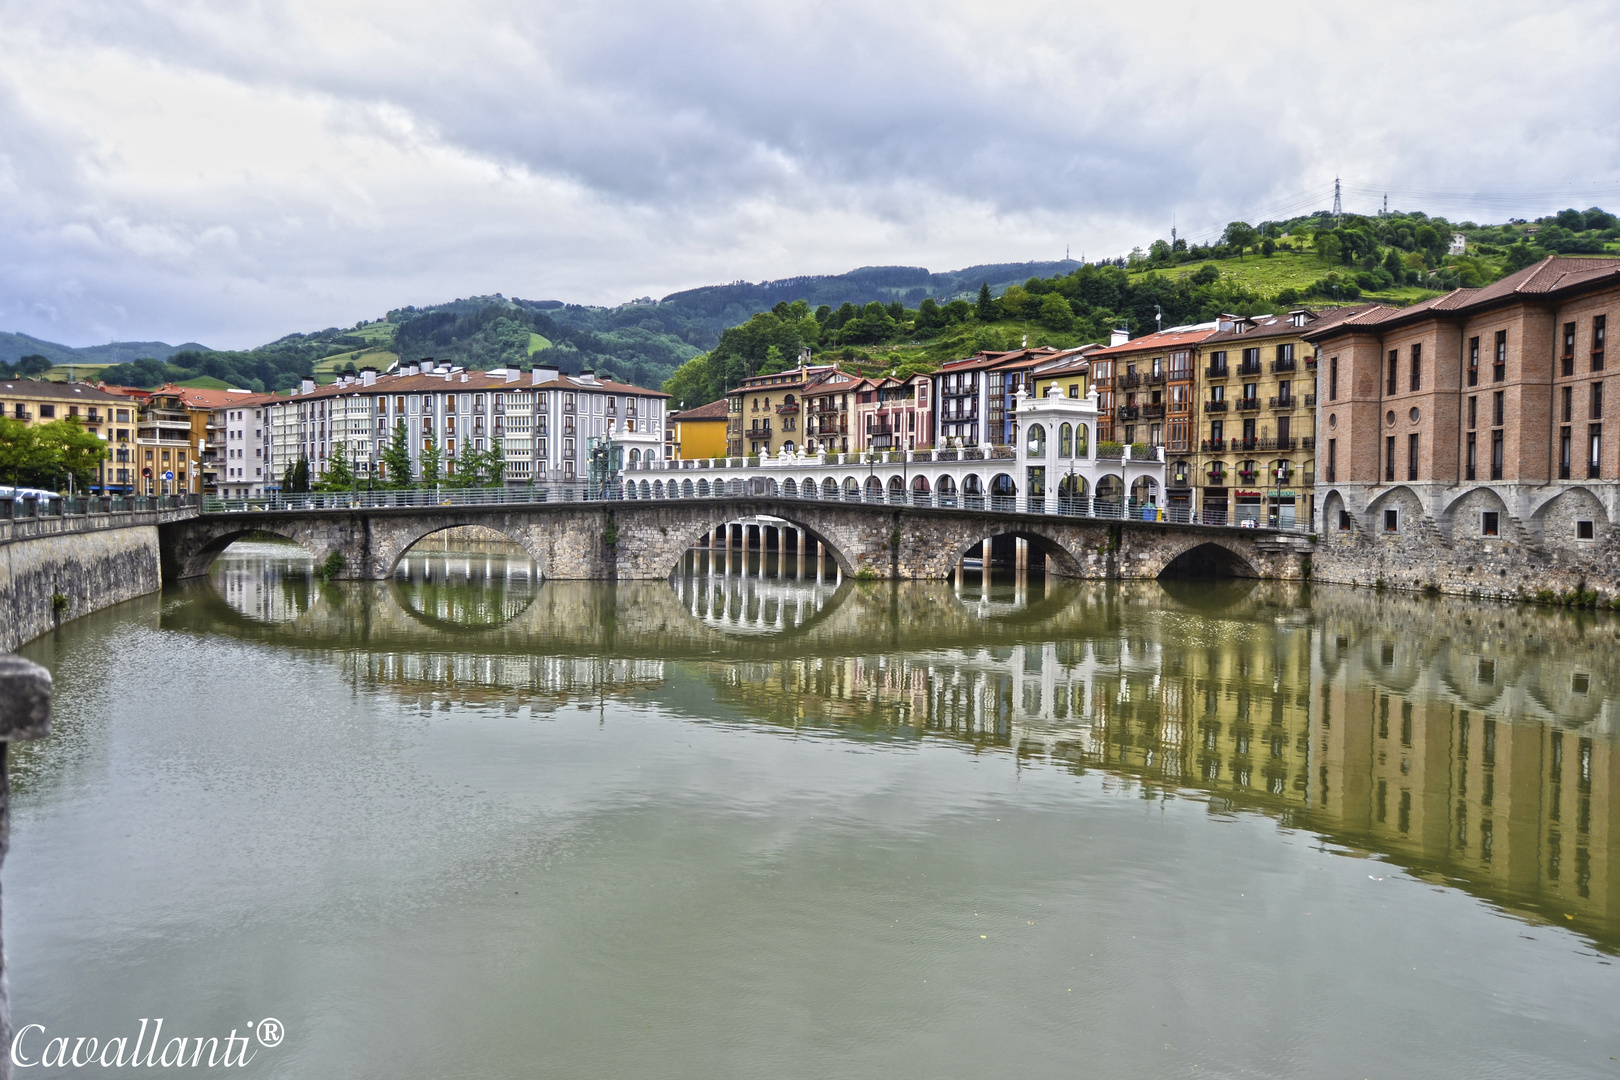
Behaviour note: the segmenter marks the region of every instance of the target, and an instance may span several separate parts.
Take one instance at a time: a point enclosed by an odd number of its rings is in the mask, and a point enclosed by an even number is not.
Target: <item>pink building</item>
[[[856,387],[853,423],[857,450],[906,450],[933,447],[933,434],[931,424],[931,376],[919,374],[908,378],[880,377],[863,379]]]

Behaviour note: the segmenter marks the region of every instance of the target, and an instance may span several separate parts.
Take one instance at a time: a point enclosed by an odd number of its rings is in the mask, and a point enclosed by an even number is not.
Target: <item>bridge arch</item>
[[[949,565],[955,567],[986,543],[992,544],[1001,537],[1026,540],[1032,549],[1051,559],[1056,573],[1061,576],[1076,577],[1085,576],[1085,571],[1080,561],[1064,542],[1046,533],[1039,527],[1014,523],[996,523],[990,530],[975,538],[957,541],[953,547]]]
[[[544,556],[536,551],[531,535],[525,530],[511,530],[483,521],[467,519],[441,519],[422,526],[396,531],[378,553],[377,563],[382,577],[392,577],[402,561],[414,547],[433,536],[455,529],[476,528],[497,534],[524,551],[535,564],[539,577],[549,576]]]
[[[227,526],[195,545],[187,545],[179,551],[162,550],[164,580],[192,578],[206,576],[215,560],[235,542],[257,535],[272,535],[296,544],[312,557],[317,566],[324,561],[332,550],[337,550],[341,545],[324,544],[296,524],[274,527],[258,524],[250,528],[232,528]]]
[[[801,545],[806,536],[816,541],[821,551],[834,561],[846,577],[852,577],[857,571],[856,564],[840,543],[828,536],[829,530],[809,523],[809,515],[796,513],[796,507],[805,505],[801,502],[773,501],[766,512],[741,514],[713,513],[707,521],[684,526],[678,534],[672,529],[674,543],[662,550],[671,551],[671,561],[666,569],[666,576],[678,573],[682,559],[690,552],[699,548],[704,537],[712,537],[717,529],[734,525],[759,523],[756,519],[767,518],[798,530]]]
[[[1220,541],[1206,540],[1189,547],[1168,561],[1156,576],[1161,579],[1260,578],[1260,574],[1244,555]]]

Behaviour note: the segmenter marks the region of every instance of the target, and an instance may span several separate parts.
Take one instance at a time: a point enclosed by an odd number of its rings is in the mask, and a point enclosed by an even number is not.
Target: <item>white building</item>
[[[484,452],[498,442],[505,462],[507,483],[578,481],[586,477],[588,440],[611,434],[626,463],[659,460],[664,456],[665,393],[598,379],[590,372],[564,377],[555,368],[539,367],[526,374],[514,368],[480,372],[424,361],[403,365],[383,376],[370,369],[317,389],[309,379],[290,398],[278,398],[271,408],[271,475],[279,479],[300,457],[309,460],[312,480],[322,474],[340,445],[358,477],[385,479],[379,466],[397,428],[403,423],[415,476],[420,477],[423,449],[430,444],[439,447],[443,476],[452,476],[467,452]]]
[[[216,433],[224,437],[215,450],[215,491],[221,498],[256,498],[278,485],[278,475],[271,471],[269,452],[270,443],[268,414],[271,405],[278,400],[275,395],[232,391],[225,392],[234,399],[213,410],[208,427],[212,436]]]

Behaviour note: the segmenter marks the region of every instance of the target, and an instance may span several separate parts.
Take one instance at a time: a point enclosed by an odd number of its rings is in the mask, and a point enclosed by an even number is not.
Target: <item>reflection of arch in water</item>
[[[1196,545],[1170,561],[1160,573],[1159,578],[1179,579],[1260,578],[1260,574],[1244,556],[1218,542],[1210,541]]]
[[[539,589],[539,582],[526,558],[517,560],[503,559],[504,574],[497,578],[487,574],[488,563],[481,567],[469,565],[466,573],[458,575],[447,565],[437,578],[430,573],[417,574],[410,571],[440,558],[431,554],[420,554],[408,561],[401,559],[400,570],[389,580],[390,593],[397,604],[412,620],[437,631],[484,631],[497,629],[519,618],[533,603]],[[510,571],[520,566],[523,573],[515,575]],[[450,562],[456,558],[453,554],[443,561]]]
[[[676,575],[670,583],[688,614],[705,626],[730,636],[744,637],[801,635],[828,619],[853,591],[849,577],[838,583],[791,579],[763,579],[742,574],[717,577]]]
[[[1017,570],[1017,542],[1021,540],[1027,543],[1027,568],[1044,575],[1047,557],[1051,559],[1057,572],[1063,576],[1082,577],[1084,573],[1080,560],[1059,541],[1027,528],[998,528],[975,540],[958,546],[953,554],[952,565],[960,566],[964,560],[982,558],[983,545],[989,545],[992,566],[1000,570]],[[970,584],[973,576],[970,570],[969,578]]]

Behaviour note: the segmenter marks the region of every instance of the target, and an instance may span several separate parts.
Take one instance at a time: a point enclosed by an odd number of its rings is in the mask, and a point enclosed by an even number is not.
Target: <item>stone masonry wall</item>
[[[159,589],[161,585],[157,526],[151,524],[12,540],[0,545],[0,650],[10,650],[54,628],[59,623]],[[55,597],[65,597],[65,606],[58,608]]]

